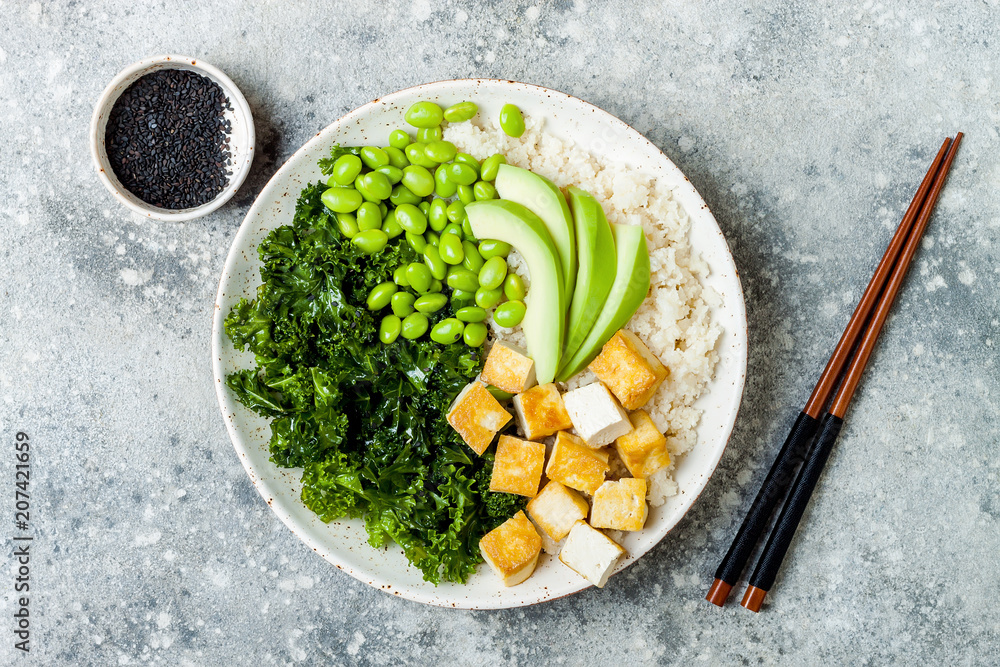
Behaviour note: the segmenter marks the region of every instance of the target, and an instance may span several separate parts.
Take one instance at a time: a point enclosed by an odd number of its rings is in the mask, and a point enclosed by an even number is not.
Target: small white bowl
[[[95,107],[91,123],[91,153],[100,178],[105,185],[122,204],[142,216],[165,221],[182,221],[194,219],[215,211],[233,196],[246,178],[253,159],[255,132],[251,111],[245,98],[230,78],[217,68],[199,59],[178,55],[162,55],[141,60],[125,68],[109,83]],[[229,100],[232,110],[226,110],[225,115],[231,124],[229,149],[231,154],[231,172],[227,187],[212,200],[198,207],[182,209],[165,209],[148,204],[124,188],[110,165],[105,146],[105,131],[109,115],[119,96],[133,83],[144,75],[162,69],[177,69],[193,71],[217,83]]]

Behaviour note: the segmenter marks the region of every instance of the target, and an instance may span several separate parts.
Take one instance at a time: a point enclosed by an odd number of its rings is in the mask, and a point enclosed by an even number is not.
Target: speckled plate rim
[[[511,96],[527,96],[544,105],[546,99],[564,105],[582,117],[588,115],[608,129],[606,137],[629,142],[637,154],[644,152],[655,162],[641,167],[664,180],[691,219],[691,244],[697,253],[710,255],[711,275],[704,281],[720,293],[724,306],[713,308],[713,322],[723,315],[724,332],[716,348],[721,358],[709,390],[696,405],[712,415],[712,426],[704,442],[705,417],[698,428],[699,444],[678,463],[679,494],[649,514],[651,522],[657,510],[671,509],[652,533],[650,524],[643,532],[626,534],[622,543],[630,552],[616,570],[616,575],[656,545],[676,525],[704,489],[725,450],[739,410],[745,380],[747,353],[747,323],[742,289],[737,269],[720,228],[700,195],[680,170],[650,141],[613,115],[570,95],[531,84],[491,79],[468,79],[433,82],[405,89],[361,106],[323,129],[292,155],[265,186],[251,208],[234,239],[220,282],[213,321],[212,362],[217,395],[226,426],[236,451],[255,487],[282,522],[323,558],[362,582],[400,597],[437,606],[472,609],[492,609],[517,607],[560,598],[591,586],[566,567],[552,587],[526,587],[538,574],[519,586],[504,589],[484,565],[474,577],[492,577],[496,589],[487,595],[470,595],[468,585],[444,584],[437,588],[411,579],[414,569],[402,563],[399,577],[381,575],[372,568],[351,565],[349,556],[339,544],[332,547],[319,534],[315,517],[311,520],[295,516],[305,510],[297,496],[290,496],[273,477],[291,474],[265,462],[271,468],[257,469],[250,456],[261,456],[261,442],[267,421],[256,418],[263,425],[251,430],[239,427],[243,419],[255,420],[226,387],[224,361],[235,359],[251,362],[252,356],[234,350],[223,332],[224,316],[239,295],[252,295],[251,283],[231,290],[238,265],[251,261],[248,254],[265,231],[288,221],[275,219],[261,222],[264,212],[282,202],[293,205],[300,187],[290,187],[288,177],[320,146],[325,151],[343,134],[361,125],[365,116],[390,109],[399,113],[395,126],[402,126],[402,112],[416,99],[445,99],[449,104],[496,87]],[[608,160],[599,142],[580,146]],[[363,530],[360,520],[331,523],[328,528],[356,523],[350,530]],[[373,556],[392,557],[392,553],[367,547]],[[698,468],[685,470],[695,456]],[[398,580],[407,569],[410,582]],[[291,217],[278,207],[276,216]],[[709,407],[702,406],[710,396],[713,402]],[[628,542],[641,535],[637,545]]]

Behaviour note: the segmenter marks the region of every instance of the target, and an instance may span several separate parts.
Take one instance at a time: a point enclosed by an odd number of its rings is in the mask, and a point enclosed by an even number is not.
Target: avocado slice
[[[577,351],[558,371],[558,381],[565,381],[583,370],[599,353],[606,342],[629,321],[646,296],[650,285],[650,265],[647,245],[642,226],[611,224],[616,247],[617,267],[615,279],[602,310],[589,334]]]
[[[565,283],[564,292],[568,301],[573,292],[577,274],[577,257],[575,249],[574,224],[565,198],[559,188],[548,179],[525,169],[508,165],[500,165],[495,183],[499,198],[518,203],[530,210],[542,220],[556,246]]]
[[[570,305],[566,335],[561,358],[569,360],[588,336],[603,308],[615,278],[617,261],[613,235],[600,203],[586,191],[575,187],[568,187],[568,192],[575,229],[578,261],[578,271],[575,287]]]
[[[474,234],[477,238],[503,241],[513,246],[526,261],[530,275],[530,293],[525,316],[522,323],[529,355],[534,360],[538,385],[552,382],[560,361],[566,314],[566,297],[563,290],[564,283],[558,251],[544,223],[530,210],[516,202],[499,199],[474,202],[465,207]]]

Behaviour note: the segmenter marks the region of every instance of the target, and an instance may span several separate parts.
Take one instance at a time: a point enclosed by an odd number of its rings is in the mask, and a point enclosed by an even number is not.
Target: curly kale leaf
[[[331,154],[329,158],[321,158],[318,162],[320,169],[323,174],[328,175],[333,172],[333,167],[337,159],[343,155],[349,154],[356,155],[360,155],[361,147],[342,147],[338,144],[334,144],[331,150]]]

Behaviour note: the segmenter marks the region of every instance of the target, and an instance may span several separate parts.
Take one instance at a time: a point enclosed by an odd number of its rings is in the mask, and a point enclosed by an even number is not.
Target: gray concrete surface
[[[998,315],[1000,19],[996,0],[892,3],[779,2],[523,2],[302,3],[8,2],[0,5],[0,413],[4,547],[0,556],[0,662],[7,664],[489,664],[997,664],[1000,660],[997,372]],[[229,443],[213,394],[209,354],[213,298],[227,249],[256,193],[292,151],[327,123],[375,97],[419,82],[470,76],[513,78],[570,92],[609,110],[651,138],[692,178],[724,228],[742,274],[750,320],[749,375],[742,412],[728,450],[702,499],[660,546],[607,586],[540,607],[494,613],[449,611],[398,600],[353,580],[317,557],[278,522],[252,487]],[[714,608],[703,600],[704,591],[789,423],[806,396],[940,140],[960,129],[968,134],[955,170],[816,496],[764,613]],[[95,176],[87,150],[92,105],[111,76],[135,59],[163,52],[195,54],[225,69],[247,95],[256,117],[260,151],[251,176],[234,201],[209,218],[188,224],[156,224],[135,219],[113,201]],[[32,441],[31,654],[14,650],[13,457],[17,430],[29,432]]]

